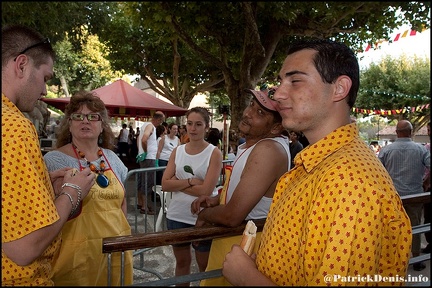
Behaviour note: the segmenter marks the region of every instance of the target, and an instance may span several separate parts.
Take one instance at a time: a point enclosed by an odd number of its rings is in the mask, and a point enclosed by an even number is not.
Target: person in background
[[[157,141],[160,141],[161,137],[163,137],[167,132],[167,128],[163,125],[161,124],[156,127],[156,133]]]
[[[156,127],[157,146],[159,147],[159,144],[163,136],[164,137],[167,133],[167,128],[163,125],[162,124]],[[156,171],[156,185],[161,185],[163,170],[161,171]],[[158,152],[156,155],[156,167],[160,167],[159,166]],[[152,196],[152,201],[154,201],[153,198]],[[159,197],[159,195],[155,196],[158,197]]]
[[[195,107],[188,110],[186,114],[187,122],[187,131],[190,141],[183,145],[177,146],[172,152],[162,179],[162,191],[173,192],[171,201],[167,211],[167,226],[168,230],[192,227],[196,224],[197,215],[192,214],[190,208],[193,201],[198,197],[203,195],[208,196],[217,194],[216,186],[218,182],[222,166],[222,152],[216,147],[205,141],[205,135],[210,123],[210,113],[206,108],[200,107]],[[172,245],[173,250],[176,261],[175,276],[188,275],[191,269],[191,243],[184,243]],[[202,241],[193,246],[199,271],[203,272],[206,268],[211,244],[211,241]],[[189,283],[182,283],[188,287]]]
[[[2,199],[2,286],[53,286],[52,276],[52,263],[61,246],[61,231],[71,213],[87,195],[95,177],[88,167],[73,177],[71,167],[49,172],[43,160],[36,128],[22,113],[31,112],[39,99],[47,94],[46,84],[54,75],[53,67],[55,59],[55,53],[49,41],[38,32],[28,27],[20,25],[2,25],[2,107],[1,111],[2,137],[2,167],[1,171]]]
[[[260,245],[255,258],[247,255],[239,245],[235,245],[225,258],[222,273],[232,285],[251,286],[307,286],[346,285],[339,277],[353,277],[349,285],[367,285],[367,278],[358,276],[378,275],[385,277],[406,274],[409,260],[412,235],[410,221],[388,173],[378,159],[359,136],[357,125],[349,120],[359,87],[359,67],[356,54],[344,44],[324,39],[310,39],[292,43],[278,75],[280,83],[274,95],[285,129],[303,132],[310,143],[296,157],[296,166],[279,179],[262,233]],[[390,277],[383,285],[402,285],[402,282],[392,282]]]
[[[57,138],[60,127],[59,124],[60,126],[60,120],[57,119],[53,125],[52,128],[52,133],[50,138],[55,139]]]
[[[128,139],[129,137],[129,130],[127,129],[127,125],[128,124],[124,123],[122,124],[122,128],[119,133],[118,138],[118,145],[117,143],[118,149],[118,153],[120,158],[123,159],[123,155],[124,156],[128,159],[130,158],[129,151]]]
[[[303,148],[309,145],[309,142],[307,138],[306,137],[303,132],[299,132],[300,134],[300,136],[298,138],[299,144],[300,142],[303,146]]]
[[[176,136],[178,132],[178,126],[174,123],[170,123],[167,129],[167,133],[163,135],[158,142],[158,150],[156,158],[157,158],[159,162],[159,166],[167,166],[168,161],[172,152],[176,147],[180,145],[180,139]],[[159,183],[156,184],[161,184],[163,173],[163,171],[157,171],[157,180]]]
[[[416,143],[412,140],[412,134],[413,128],[411,123],[407,120],[400,120],[396,126],[396,131],[397,137],[393,144],[381,148],[378,157],[391,176],[395,187],[400,196],[415,194],[424,192],[423,187],[423,178],[425,169],[430,169],[430,152],[423,145]],[[416,226],[421,224],[421,220],[423,203],[412,203],[403,205],[411,221],[411,226]],[[415,234],[412,238],[412,247],[411,249],[413,257],[419,256],[421,251],[421,234]],[[413,263],[413,269],[417,271],[423,270],[426,266],[423,262]]]
[[[235,161],[234,160],[236,156],[235,151],[232,144],[230,145],[229,146],[229,150],[227,156],[227,160],[231,161]]]
[[[139,127],[136,127],[135,138],[135,139],[140,135],[140,131]]]
[[[157,140],[156,135],[156,127],[162,124],[165,119],[164,113],[160,111],[156,111],[152,117],[151,122],[146,122],[141,126],[140,133],[137,139],[138,150],[137,161],[140,165],[140,168],[145,168],[156,167]],[[148,197],[155,199],[155,192],[153,192],[153,187],[155,184],[155,171],[151,172],[147,172],[147,177],[142,173],[138,174],[138,203],[137,209],[139,209],[141,214],[154,215],[155,213],[153,206],[156,205],[148,205],[148,201],[152,202]]]
[[[185,143],[189,142],[189,137],[187,133],[187,130],[186,125],[180,125],[179,130],[179,136],[181,144],[187,144]]]
[[[244,143],[246,142],[246,140],[244,136],[245,135],[242,135],[239,131],[239,135],[241,135],[239,138],[237,145],[238,146],[239,146]]]
[[[206,141],[217,147],[217,148],[221,150],[222,147],[221,134],[218,128],[210,128],[207,134]]]
[[[294,168],[295,164],[294,160],[296,155],[303,149],[303,145],[299,142],[299,138],[301,137],[301,133],[293,131],[290,131],[289,133],[290,143],[289,145],[291,157],[291,168]]]
[[[290,155],[288,138],[282,135],[284,129],[281,123],[282,119],[276,107],[268,97],[268,88],[258,91],[247,89],[247,93],[254,95],[245,109],[238,127],[239,131],[245,136],[246,142],[238,147],[237,155],[232,166],[228,168],[231,173],[226,173],[227,177],[221,194],[213,197],[201,196],[192,202],[191,209],[192,213],[199,215],[195,226],[199,227],[206,225],[222,225],[232,227],[236,227],[246,220],[266,218],[279,177],[290,169]],[[207,267],[207,271],[221,268],[225,256],[230,250],[232,245],[240,243],[242,236],[220,238],[213,239]],[[219,277],[202,280],[199,286],[219,286],[228,284],[223,277]],[[259,247],[260,232],[258,232],[255,247]]]
[[[128,160],[133,157],[137,157],[135,156],[137,155],[133,156],[133,146],[136,141],[134,141],[135,136],[135,132],[132,126],[133,125],[129,125],[128,143],[128,152],[129,158]]]
[[[102,100],[90,92],[80,91],[73,95],[65,110],[65,116],[62,121],[57,143],[57,149],[44,155],[44,159],[50,172],[65,167],[72,167],[80,171],[89,167],[96,176],[96,182],[91,188],[89,194],[64,226],[62,232],[62,243],[60,251],[54,263],[53,280],[56,286],[106,286],[108,274],[108,255],[101,252],[103,238],[130,235],[131,229],[127,219],[127,206],[124,183],[126,180],[128,169],[112,149],[114,135],[110,127],[108,113]],[[111,285],[120,286],[121,253],[113,253],[111,261],[112,279]],[[124,265],[124,274],[125,286],[133,283],[132,251],[126,251]]]
[[[429,192],[431,191],[430,174],[430,169],[425,168],[425,173],[423,179],[423,188],[424,192]],[[424,223],[431,223],[431,202],[429,202],[424,204],[423,208],[424,216]],[[425,234],[427,245],[422,251],[424,253],[431,253],[432,249],[431,245],[432,239],[432,232],[428,230]],[[430,122],[428,122],[427,125],[427,133],[429,137],[429,141],[430,141]],[[430,152],[430,142],[425,144],[425,148]]]
[[[134,132],[134,136],[132,140],[132,150],[131,157],[132,159],[136,159],[138,152],[138,150],[137,139],[140,133],[139,128],[140,127],[136,127],[136,131]]]

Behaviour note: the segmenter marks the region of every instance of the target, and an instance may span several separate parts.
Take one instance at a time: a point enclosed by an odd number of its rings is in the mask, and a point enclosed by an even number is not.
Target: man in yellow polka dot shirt
[[[72,211],[76,210],[80,202],[87,194],[95,178],[94,174],[87,168],[73,177],[68,168],[49,173],[42,158],[37,131],[31,122],[21,112],[31,112],[34,108],[37,100],[46,94],[46,82],[53,77],[53,66],[55,55],[50,43],[37,32],[23,25],[2,26],[2,114],[1,118],[2,130],[2,271],[2,286],[50,286],[55,285],[51,279],[51,264],[60,247],[60,232]],[[52,189],[55,182],[55,187],[64,186],[60,189]]]
[[[377,158],[359,137],[356,124],[350,122],[350,111],[354,104],[359,87],[359,66],[354,54],[346,45],[326,40],[313,40],[295,44],[290,48],[278,76],[280,84],[274,96],[283,119],[285,129],[303,132],[310,144],[294,158],[295,167],[279,179],[263,232],[256,258],[250,257],[236,244],[227,255],[223,265],[223,275],[234,285],[250,286],[254,285],[267,286],[274,285],[291,286],[360,285],[402,285],[408,266],[412,236],[410,222],[389,175]]]

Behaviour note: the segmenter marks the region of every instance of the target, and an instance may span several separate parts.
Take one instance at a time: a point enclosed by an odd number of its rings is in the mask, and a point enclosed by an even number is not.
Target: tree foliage
[[[244,88],[253,88],[263,82],[275,81],[275,76],[284,58],[287,46],[295,38],[308,37],[331,38],[345,42],[357,51],[366,42],[374,42],[379,39],[388,38],[388,33],[403,24],[410,23],[412,28],[421,31],[423,26],[428,28],[430,3],[422,2],[209,2],[196,2],[133,2],[121,3],[123,10],[113,16],[113,22],[119,29],[118,22],[123,24],[123,34],[116,30],[114,38],[110,26],[109,46],[116,46],[116,59],[122,59],[127,50],[130,59],[127,71],[135,65],[135,72],[153,83],[158,92],[176,104],[185,107],[199,89],[199,85],[205,85],[205,89],[222,90],[230,98],[232,126],[236,127],[246,103],[246,96],[243,92]],[[163,89],[153,80],[163,80]]]
[[[150,84],[151,88],[177,105],[187,107],[197,92],[224,93],[230,98],[231,126],[236,128],[247,102],[244,88],[254,88],[264,82],[273,82],[285,55],[286,48],[293,39],[309,37],[330,38],[344,42],[358,52],[365,42],[373,43],[382,38],[387,39],[390,32],[404,24],[410,24],[411,28],[419,31],[430,26],[430,2],[287,2],[217,2],[204,1],[196,2],[187,1],[183,2],[34,2],[30,5],[23,2],[2,2],[2,24],[16,22],[22,23],[36,28],[55,42],[64,39],[65,32],[69,33],[73,47],[82,45],[79,41],[84,30],[91,35],[98,35],[109,51],[109,59],[116,70],[122,70],[130,74],[138,74]]]
[[[109,49],[99,41],[98,36],[91,33],[98,31],[109,18],[112,3],[90,2],[32,2],[31,4],[22,2],[2,2],[2,25],[16,23],[23,24],[36,29],[44,35],[48,36],[56,52],[57,57],[54,69],[56,77],[49,83],[63,89],[53,89],[58,96],[62,95],[69,96],[77,91],[82,89],[91,90],[103,86],[114,78],[121,78],[123,73],[119,71],[114,71],[108,59]],[[64,11],[68,11],[67,17],[64,17]]]
[[[401,110],[406,112],[393,115],[386,115],[387,118],[396,120],[407,119],[413,124],[415,132],[426,124],[430,119],[430,109],[421,109],[413,111],[412,107],[417,107],[430,103],[430,59],[415,56],[411,58],[406,55],[397,58],[393,58],[389,56],[384,57],[379,63],[372,63],[369,68],[361,72],[361,88],[355,106],[367,109]]]

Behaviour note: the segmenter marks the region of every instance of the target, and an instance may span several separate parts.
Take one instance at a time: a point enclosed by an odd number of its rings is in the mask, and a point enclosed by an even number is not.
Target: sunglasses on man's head
[[[46,38],[42,41],[37,43],[30,46],[26,48],[20,52],[18,54],[14,59],[15,62],[17,58],[17,57],[22,54],[26,54],[24,53],[31,49],[42,45],[49,44],[50,44],[50,40],[47,38]]]
[[[72,113],[70,117],[71,120],[78,121],[83,121],[86,117],[88,121],[101,121],[101,115],[100,115],[96,113],[83,114],[79,113]]]

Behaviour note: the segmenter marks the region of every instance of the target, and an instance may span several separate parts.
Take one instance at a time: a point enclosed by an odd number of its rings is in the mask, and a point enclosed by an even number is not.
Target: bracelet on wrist
[[[188,183],[190,188],[191,187],[193,186],[190,181],[191,181],[191,178],[188,178]]]
[[[67,182],[62,185],[62,191],[65,187],[69,187],[74,189],[77,190],[77,200],[74,206],[73,204],[72,197],[66,192],[62,192],[60,195],[63,193],[67,194],[70,197],[72,205],[72,210],[70,214],[70,216],[73,215],[79,206],[81,201],[82,194],[82,190],[81,187],[75,184],[69,183]]]
[[[82,191],[81,187],[75,184],[69,183],[68,182],[64,183],[61,187],[62,189],[66,187],[70,187],[76,190],[81,193],[82,193]]]
[[[74,208],[74,204],[72,196],[68,193],[66,192],[61,192],[60,194],[56,196],[56,199],[63,195],[69,196],[68,197],[71,203],[72,209]]]

